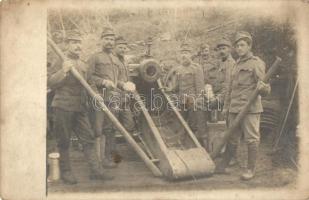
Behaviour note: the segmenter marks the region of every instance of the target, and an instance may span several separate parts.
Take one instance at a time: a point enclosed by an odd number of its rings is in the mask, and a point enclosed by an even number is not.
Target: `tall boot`
[[[115,139],[114,133],[108,132],[104,135],[106,136],[105,151],[105,156],[102,163],[104,168],[113,168],[117,167],[117,165],[114,161],[113,156],[113,152],[114,154],[116,144]]]
[[[248,159],[247,172],[243,173],[241,177],[244,180],[248,180],[252,179],[255,175],[255,171],[257,158],[258,154],[258,143],[252,143],[248,144]]]
[[[64,183],[69,184],[76,184],[77,182],[76,178],[72,172],[71,168],[69,152],[69,149],[59,148],[60,158],[59,157],[59,162],[61,173],[61,179],[62,179]]]
[[[89,165],[90,169],[90,179],[103,179],[110,180],[114,177],[104,174],[98,158],[96,153],[95,146],[94,144],[85,144],[84,147],[84,152],[83,150],[86,159]]]
[[[227,173],[226,170],[226,169],[232,158],[236,153],[237,147],[237,145],[234,145],[230,143],[227,143],[225,151],[223,154],[222,159],[216,167],[215,173],[219,174],[223,174]]]

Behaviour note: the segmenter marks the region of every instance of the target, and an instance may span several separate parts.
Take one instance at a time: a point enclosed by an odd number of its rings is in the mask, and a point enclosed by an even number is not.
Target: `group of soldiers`
[[[234,43],[225,38],[223,38],[217,42],[215,49],[218,56],[218,60],[214,60],[210,59],[210,50],[209,45],[204,45],[201,49],[200,54],[195,61],[192,55],[192,51],[188,44],[182,44],[180,50],[180,65],[177,69],[177,86],[170,91],[178,93],[180,97],[190,97],[182,99],[182,103],[187,105],[186,110],[182,110],[183,116],[188,122],[193,132],[195,132],[198,139],[202,136],[207,138],[206,123],[208,116],[210,110],[219,110],[220,106],[223,107],[221,113],[225,118],[228,128],[233,122],[249,100],[250,96],[257,87],[259,91],[259,96],[251,105],[248,113],[240,124],[237,132],[233,133],[227,142],[221,161],[217,164],[215,174],[228,173],[227,168],[232,158],[235,158],[237,147],[242,136],[243,136],[248,148],[247,170],[241,175],[241,179],[246,180],[252,179],[255,175],[256,162],[258,154],[258,149],[260,141],[260,116],[263,111],[261,97],[270,94],[270,85],[263,82],[262,80],[265,75],[265,63],[258,57],[253,55],[251,51],[252,43],[252,36],[247,32],[241,31],[236,34]],[[196,109],[194,102],[189,94],[194,94],[197,98],[203,94],[207,100],[208,110]],[[234,60],[231,54],[233,47],[238,56],[238,61]],[[207,85],[212,89],[212,96],[207,91]],[[207,142],[204,146],[207,151]]]
[[[56,56],[48,56],[47,70],[48,74],[48,87],[54,94],[51,101],[53,129],[60,155],[60,167],[62,180],[68,184],[76,184],[77,180],[72,170],[70,160],[70,149],[71,133],[75,133],[83,147],[83,151],[90,168],[90,179],[110,180],[114,178],[105,172],[104,168],[112,168],[117,167],[112,155],[116,148],[115,137],[116,130],[112,123],[102,110],[94,107],[86,91],[70,71],[74,67],[88,83],[94,91],[98,94],[94,100],[104,102],[129,132],[134,130],[135,126],[132,114],[129,108],[123,106],[127,93],[135,92],[135,84],[131,82],[128,72],[128,67],[125,61],[124,56],[127,50],[127,43],[124,38],[115,34],[112,28],[104,28],[100,38],[102,50],[93,55],[86,61],[81,60],[82,40],[81,34],[77,31],[67,32],[64,43],[59,44],[65,51],[66,59],[62,60]],[[261,81],[265,73],[265,65],[263,61],[251,53],[252,37],[248,32],[238,32],[233,44],[227,38],[223,38],[215,45],[219,56],[219,62],[213,62],[209,56],[210,46],[204,45],[197,60],[192,59],[193,52],[189,44],[185,43],[180,45],[179,56],[179,65],[177,69],[177,87],[171,89],[165,88],[168,92],[175,93],[185,97],[182,102],[189,105],[188,109],[182,112],[184,117],[197,137],[206,131],[205,112],[189,108],[192,100],[183,94],[205,94],[205,85],[211,87],[214,94],[210,102],[219,102],[223,107],[222,113],[225,117],[229,126],[248,100],[250,94],[257,87],[261,94],[252,105],[248,113],[239,127],[239,131],[228,140],[221,162],[217,165],[216,173],[225,173],[231,159],[235,154],[239,139],[243,133],[248,149],[248,170],[241,176],[245,181],[254,177],[260,137],[259,129],[260,117],[262,111],[261,96],[266,95],[270,92],[270,86]],[[96,138],[105,136],[104,160],[99,159],[95,147]],[[232,58],[231,53],[233,47],[240,58],[236,61]],[[114,97],[119,97],[120,101],[115,105]]]

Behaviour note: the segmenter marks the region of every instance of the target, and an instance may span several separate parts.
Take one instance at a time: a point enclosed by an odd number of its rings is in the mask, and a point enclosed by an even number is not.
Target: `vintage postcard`
[[[308,114],[307,92],[308,80],[308,23],[309,1],[301,1],[108,1],[17,1],[1,0],[1,160],[0,197],[4,199],[309,199],[308,167],[308,137],[306,133]]]

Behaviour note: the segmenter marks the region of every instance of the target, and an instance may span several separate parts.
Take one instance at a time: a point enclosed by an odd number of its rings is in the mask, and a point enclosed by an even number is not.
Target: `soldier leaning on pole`
[[[90,179],[108,179],[112,178],[104,174],[96,156],[95,145],[94,147],[95,136],[93,131],[92,131],[88,116],[86,104],[86,92],[79,82],[70,72],[71,67],[75,67],[78,71],[85,79],[89,80],[86,63],[80,60],[81,47],[82,41],[80,33],[76,31],[72,31],[68,33],[65,43],[67,47],[67,60],[62,62],[60,59],[52,65],[48,67],[48,87],[55,91],[55,95],[53,99],[52,104],[54,115],[54,129],[60,156],[60,163],[61,177],[64,182],[68,184],[76,184],[77,180],[72,172],[69,153],[71,133],[74,132],[80,140],[83,146],[83,152],[91,170]]]
[[[207,141],[206,127],[206,119],[203,111],[197,108],[196,104],[198,98],[203,97],[204,81],[203,72],[200,66],[191,60],[192,55],[192,51],[188,43],[183,43],[180,47],[180,61],[181,65],[176,69],[176,87],[171,92],[177,93],[180,101],[181,113],[186,121],[187,121],[190,127],[197,137],[202,143],[205,148],[207,148],[206,142],[203,141]]]
[[[120,90],[127,90],[127,91],[135,89],[135,85],[131,82],[127,82],[119,81],[120,71],[117,65],[120,61],[113,55],[113,51],[115,44],[115,34],[113,29],[107,27],[103,29],[101,36],[102,51],[95,54],[88,60],[92,73],[92,77],[91,78],[107,106],[114,115],[118,112],[121,107],[122,91]],[[100,109],[96,109],[95,114],[95,128],[96,136],[99,137],[103,134],[105,137],[105,155],[103,161],[103,167],[108,168],[113,168],[117,166],[113,159],[113,151],[115,151],[115,128],[112,123]]]
[[[232,71],[232,73],[228,91],[225,98],[223,113],[228,113],[228,120],[230,125],[247,102],[250,95],[257,87],[260,92],[260,94],[256,100],[250,107],[249,111],[239,126],[239,131],[233,133],[227,143],[225,152],[224,152],[222,161],[217,166],[216,173],[226,173],[225,169],[233,156],[236,152],[237,145],[240,137],[243,134],[248,147],[248,154],[247,171],[240,176],[244,180],[249,180],[253,178],[255,174],[257,155],[258,157],[258,148],[260,141],[260,134],[259,130],[260,120],[260,116],[263,111],[261,100],[261,96],[264,96],[270,93],[270,85],[262,82],[262,80],[265,74],[265,63],[259,58],[253,55],[251,51],[252,43],[252,38],[250,34],[242,31],[237,33],[235,39],[235,49],[239,57],[235,66]]]

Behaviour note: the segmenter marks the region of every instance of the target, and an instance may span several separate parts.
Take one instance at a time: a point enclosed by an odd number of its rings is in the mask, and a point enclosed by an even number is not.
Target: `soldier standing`
[[[180,50],[180,60],[181,64],[176,70],[176,86],[172,92],[177,92],[180,101],[180,105],[182,110],[182,114],[184,118],[188,123],[193,132],[194,132],[199,140],[203,142],[205,138],[206,126],[206,120],[203,111],[198,109],[195,104],[197,99],[203,95],[204,81],[203,73],[201,68],[198,64],[194,63],[191,59],[192,55],[189,45],[185,43],[181,45]]]
[[[219,102],[221,106],[223,106],[224,100],[225,95],[228,87],[229,81],[230,83],[231,72],[235,64],[235,60],[232,58],[231,53],[231,49],[232,45],[230,41],[226,38],[222,38],[222,39],[218,41],[216,46],[218,53],[219,57],[219,61],[217,75],[216,83],[214,86],[214,91],[216,98]]]
[[[202,68],[204,76],[204,82],[205,84],[209,84],[212,86],[214,86],[217,78],[217,67],[216,63],[210,56],[210,46],[207,44],[203,44],[201,48],[200,55],[199,63]],[[215,91],[214,88],[213,90]]]
[[[67,49],[67,59],[63,62],[59,60],[53,65],[48,67],[48,87],[55,91],[55,95],[53,99],[52,104],[54,115],[55,136],[56,136],[60,157],[60,163],[61,177],[66,184],[76,184],[77,180],[72,172],[69,153],[70,141],[72,130],[76,134],[83,146],[83,150],[86,160],[87,160],[91,170],[90,179],[110,179],[112,178],[104,174],[96,156],[94,145],[95,137],[91,127],[87,112],[87,108],[85,107],[86,99],[86,92],[77,79],[70,73],[70,69],[74,66],[85,79],[88,79],[87,64],[80,60],[81,46],[82,42],[80,34],[75,31],[67,33],[66,43]]]
[[[121,81],[119,79],[121,72],[119,69],[119,59],[113,55],[113,51],[115,44],[115,34],[112,28],[104,28],[101,35],[102,51],[95,54],[88,60],[88,62],[93,72],[91,80],[92,79],[105,103],[110,110],[116,116],[121,107],[122,90],[126,90],[135,89],[135,84]],[[113,153],[115,150],[115,128],[110,120],[105,116],[104,112],[99,109],[95,111],[95,128],[96,136],[100,137],[103,133],[105,137],[105,147],[103,163],[103,167],[108,168],[114,168],[117,166],[113,159]]]
[[[270,85],[262,82],[262,79],[265,74],[265,63],[259,58],[251,53],[252,42],[252,38],[250,34],[244,31],[236,33],[235,44],[236,51],[239,57],[235,66],[232,71],[232,73],[228,91],[225,98],[223,113],[228,113],[229,126],[233,122],[238,114],[243,108],[248,101],[250,95],[257,87],[260,92],[259,96],[251,106],[248,113],[239,126],[239,131],[233,133],[227,142],[226,149],[223,155],[223,159],[217,167],[216,172],[219,173],[226,173],[225,169],[233,156],[235,155],[238,142],[242,134],[243,134],[248,147],[248,154],[247,171],[241,175],[241,179],[245,180],[249,180],[253,178],[255,174],[257,155],[258,157],[258,148],[260,141],[260,134],[259,130],[260,120],[260,116],[263,111],[261,100],[261,96],[264,96],[270,93]]]
[[[116,58],[116,63],[115,63],[118,68],[119,72],[118,79],[118,84],[122,91],[119,91],[122,93],[121,98],[121,107],[120,112],[119,112],[117,117],[122,123],[126,130],[130,132],[134,130],[135,126],[134,120],[133,119],[133,115],[130,109],[130,94],[127,92],[135,90],[135,85],[130,80],[129,76],[128,67],[126,63],[124,58],[125,54],[127,51],[127,41],[121,36],[120,36],[115,39],[115,50],[114,50],[116,57],[118,60]]]

